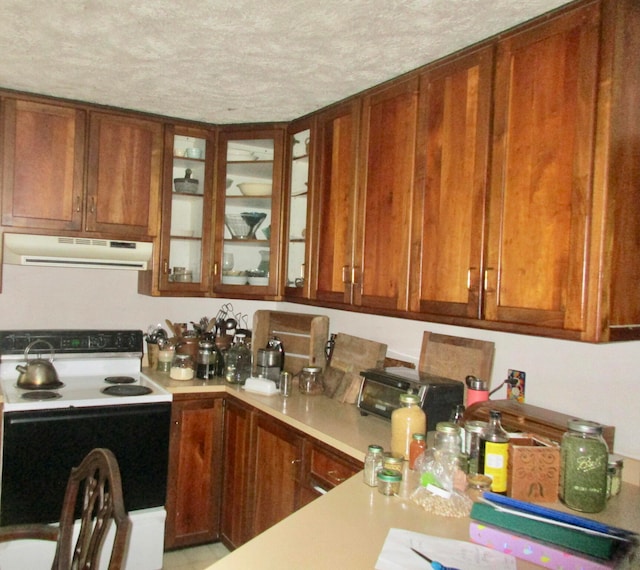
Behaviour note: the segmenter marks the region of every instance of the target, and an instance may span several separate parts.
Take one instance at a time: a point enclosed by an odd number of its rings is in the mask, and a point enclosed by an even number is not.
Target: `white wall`
[[[492,388],[505,378],[509,368],[526,371],[526,401],[531,404],[616,426],[615,452],[640,460],[640,401],[639,342],[597,345],[439,325],[430,323],[323,309],[294,304],[231,300],[235,310],[248,314],[250,327],[253,312],[261,307],[300,312],[321,313],[330,316],[330,332],[341,332],[385,343],[390,356],[417,362],[424,330],[495,342],[496,348]],[[198,321],[202,316],[214,317],[225,299],[153,298],[137,294],[137,273],[128,271],[23,267],[3,265],[3,291],[0,295],[0,328],[136,328],[144,330],[151,324],[164,323],[165,317],[175,322]],[[495,397],[504,397],[504,387]]]

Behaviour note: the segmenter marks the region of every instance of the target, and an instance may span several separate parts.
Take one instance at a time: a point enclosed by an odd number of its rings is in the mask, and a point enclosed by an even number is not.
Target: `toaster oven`
[[[404,367],[389,367],[385,368],[365,370],[359,373],[363,377],[359,392],[357,402],[361,415],[371,414],[390,419],[394,409],[400,407],[400,394],[409,392],[417,394],[420,398],[421,406],[427,417],[427,431],[434,431],[438,422],[449,420],[452,410],[459,404],[463,404],[464,388],[463,383],[455,380],[423,373],[417,370]]]

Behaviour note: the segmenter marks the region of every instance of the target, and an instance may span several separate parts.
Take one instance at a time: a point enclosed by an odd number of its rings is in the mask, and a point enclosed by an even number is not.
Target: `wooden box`
[[[325,349],[328,338],[329,320],[328,316],[265,310],[259,310],[254,313],[252,336],[252,350],[254,362],[259,348],[264,348],[269,340],[275,335],[282,341],[285,353],[284,369],[296,375],[304,366],[319,366],[324,368],[326,363],[325,354]]]
[[[567,421],[576,417],[551,410],[512,400],[501,399],[503,400],[491,400],[477,403],[466,409],[464,416],[465,421],[476,420],[489,421],[489,411],[493,409],[501,412],[501,422],[504,429],[510,432],[523,432],[545,437],[556,443],[560,443],[563,435],[568,430]],[[615,426],[604,426],[603,436],[611,453],[614,448]]]
[[[557,501],[560,472],[560,450],[559,445],[547,439],[524,433],[522,437],[511,438],[509,445],[507,496],[520,500],[540,503],[553,502]]]

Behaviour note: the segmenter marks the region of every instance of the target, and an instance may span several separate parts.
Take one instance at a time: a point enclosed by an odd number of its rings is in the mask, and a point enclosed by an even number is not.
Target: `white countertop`
[[[216,570],[258,568],[262,570],[277,569],[333,570],[337,568],[354,569],[373,568],[390,529],[397,528],[440,537],[462,540],[469,540],[469,518],[446,518],[429,513],[409,500],[381,495],[376,489],[365,485],[360,473],[353,477],[261,534],[210,567]],[[151,376],[174,393],[226,392],[353,457],[362,461],[368,444],[378,443],[388,450],[390,444],[390,422],[376,417],[361,416],[356,406],[343,404],[323,396],[304,396],[294,391],[290,398],[253,394],[219,380],[173,381],[165,375],[152,372]],[[605,511],[590,518],[640,533],[640,487],[624,483],[620,495],[610,500]],[[540,567],[518,559],[517,570],[533,570]],[[568,510],[558,503],[547,506]]]

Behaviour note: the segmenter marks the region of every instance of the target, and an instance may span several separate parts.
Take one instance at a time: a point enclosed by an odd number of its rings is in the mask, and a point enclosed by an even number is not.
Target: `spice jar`
[[[595,513],[604,509],[607,497],[607,467],[609,455],[606,443],[602,435],[603,425],[585,420],[573,419],[568,421],[568,430],[563,436],[561,443],[561,466],[559,494],[562,502],[570,508],[584,512]]]
[[[619,494],[621,489],[623,464],[623,459],[620,455],[610,454],[608,459],[607,478],[607,498],[610,498]]]
[[[170,371],[170,378],[177,380],[191,380],[194,376],[194,362],[192,357],[190,354],[182,353],[176,353],[173,358]]]
[[[415,466],[416,460],[423,454],[426,449],[426,437],[424,433],[420,433],[413,434],[409,452],[409,468],[414,470]]]
[[[465,429],[464,450],[468,458],[468,472],[472,474],[474,473],[478,473],[478,460],[480,449],[480,443],[482,435],[488,426],[488,422],[477,420],[465,421],[464,431]]]
[[[407,461],[410,456],[410,445],[413,433],[426,433],[426,415],[420,406],[420,398],[417,394],[404,393],[399,396],[401,407],[394,409],[391,415],[391,452],[402,455]]]
[[[391,496],[395,495],[399,492],[402,479],[402,475],[398,471],[383,469],[377,473],[377,488],[380,493],[386,496]]]
[[[324,393],[324,384],[322,376],[322,368],[318,366],[311,366],[303,368],[299,375],[299,389],[302,394],[309,395],[316,395]]]
[[[377,486],[377,473],[384,468],[384,463],[383,448],[379,445],[373,444],[368,446],[368,450],[364,462],[364,480],[367,485],[372,486]]]
[[[467,475],[467,483],[466,494],[475,502],[480,501],[485,491],[490,491],[492,481],[490,477],[482,474]]]
[[[395,454],[391,452],[385,452],[384,455],[384,469],[389,470],[396,471],[402,474],[404,457],[399,454]]]

